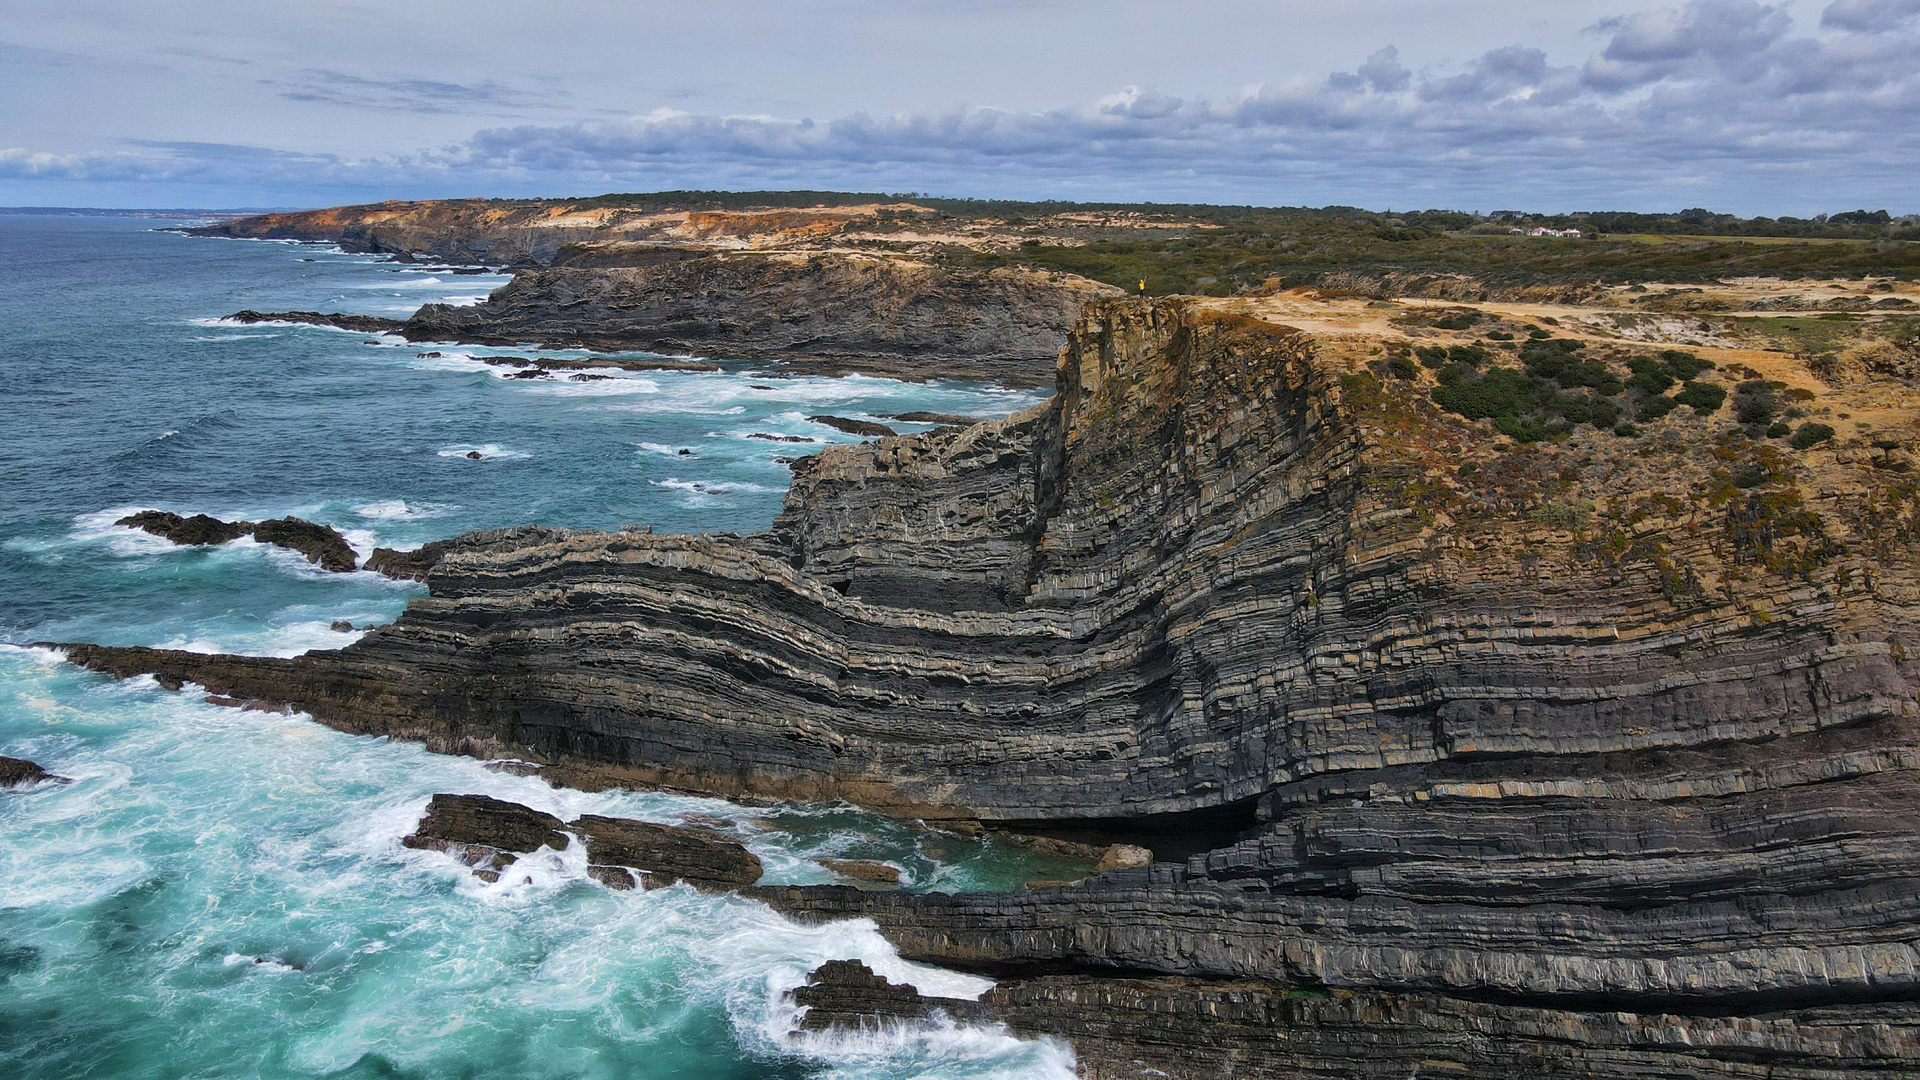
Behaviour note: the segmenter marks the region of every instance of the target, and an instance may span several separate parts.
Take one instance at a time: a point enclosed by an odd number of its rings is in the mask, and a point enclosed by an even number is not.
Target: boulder
[[[682,880],[702,891],[723,892],[755,884],[763,871],[759,859],[741,845],[711,830],[589,815],[572,822],[570,827],[582,836],[596,878],[615,888],[633,888],[633,879],[625,869],[642,871],[642,887],[658,887]]]
[[[1092,873],[1096,875],[1118,869],[1135,869],[1149,867],[1153,862],[1153,853],[1147,848],[1124,844],[1114,844],[1108,848],[1094,867]]]
[[[514,863],[519,855],[530,853],[543,846],[564,851],[571,843],[558,818],[522,805],[479,795],[435,794],[414,833],[402,839],[402,844],[409,848],[443,851],[472,867],[475,875],[488,882],[498,881],[503,870]]]

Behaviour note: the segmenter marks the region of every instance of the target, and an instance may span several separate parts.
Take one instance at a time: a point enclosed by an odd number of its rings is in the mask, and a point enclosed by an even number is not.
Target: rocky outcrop
[[[725,892],[756,884],[762,873],[761,861],[742,846],[711,830],[697,827],[663,825],[587,814],[570,825],[584,838],[591,867],[597,879],[615,888],[633,888],[634,878],[627,870],[640,871],[639,880],[644,888],[662,887],[681,880],[704,892]]]
[[[225,316],[225,321],[244,324],[273,323],[290,323],[323,326],[360,333],[398,333],[404,330],[406,323],[400,320],[367,315],[302,311],[280,312],[259,312],[248,309]]]
[[[290,516],[258,523],[245,521],[228,522],[202,514],[185,517],[170,512],[152,510],[139,512],[116,521],[116,525],[140,529],[182,545],[222,544],[249,534],[259,542],[294,550],[311,562],[331,572],[351,572],[357,568],[357,557],[342,535],[333,528]]]
[[[190,546],[223,544],[251,533],[253,526],[251,522],[227,522],[202,513],[188,517],[165,511],[147,509],[115,521],[115,525],[139,529],[168,540],[177,545]]]
[[[990,378],[1016,385],[1035,385],[1050,377],[1054,355],[1083,303],[1111,289],[1078,278],[1029,270],[958,270],[895,258],[839,253],[708,253],[634,266],[558,266],[523,272],[481,305],[426,305],[403,330],[410,339],[641,350],[663,353],[782,360],[798,370],[831,373],[856,371],[909,378]]]
[[[557,817],[514,803],[479,795],[435,794],[415,831],[401,840],[405,847],[446,852],[472,868],[474,875],[492,884],[520,857],[545,847],[556,851],[567,850],[571,841]]]
[[[370,554],[363,568],[397,580],[407,579],[425,581],[429,572],[453,545],[453,540],[429,541],[414,550],[403,551],[377,546]]]
[[[930,820],[977,820],[1150,849],[1158,860],[1064,886],[954,896],[795,886],[751,893],[801,918],[871,917],[907,957],[998,976],[1030,1026],[1093,1045],[1167,1047],[1135,1056],[1172,1075],[1641,1075],[1910,1075],[1920,991],[1920,702],[1916,663],[1915,495],[1864,463],[1823,474],[1784,462],[1751,492],[1728,482],[1727,455],[1760,454],[1732,434],[1696,459],[1602,439],[1565,452],[1489,448],[1489,436],[1381,383],[1364,343],[1308,335],[1180,302],[1095,304],[1068,342],[1051,402],[1000,422],[831,449],[801,461],[775,529],[752,538],[518,529],[463,539],[428,576],[432,595],[347,649],[281,660],[73,646],[75,662],[299,705],[326,723],[491,756],[593,762],[603,776],[716,791],[851,801]]]
[[[48,772],[35,762],[25,759],[0,756],[0,790],[10,790],[28,787],[45,781],[68,783],[68,779]]]
[[[357,557],[342,535],[331,527],[289,516],[255,524],[251,530],[254,540],[299,552],[310,562],[332,572],[349,572],[357,568]]]
[[[585,845],[591,876],[614,889],[665,887],[681,880],[703,891],[724,892],[755,884],[763,871],[759,860],[742,846],[708,829],[588,815],[563,825],[559,818],[526,806],[481,795],[436,794],[414,832],[401,840],[404,847],[446,852],[468,865],[479,878],[492,884],[523,855],[540,850],[566,851],[575,833]]]
[[[891,436],[897,434],[892,427],[874,422],[828,415],[814,415],[807,418],[809,422],[822,424],[847,434],[851,434],[867,438]]]

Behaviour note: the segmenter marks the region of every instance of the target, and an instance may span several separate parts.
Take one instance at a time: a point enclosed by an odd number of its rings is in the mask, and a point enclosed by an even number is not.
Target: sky
[[[1684,209],[1799,216],[1861,208],[1920,212],[1920,0],[1435,2],[1431,0],[704,0],[695,4],[612,0],[331,0],[0,0],[0,206],[292,207],[445,196],[567,196],[680,188],[865,190],[973,197],[1548,211]]]

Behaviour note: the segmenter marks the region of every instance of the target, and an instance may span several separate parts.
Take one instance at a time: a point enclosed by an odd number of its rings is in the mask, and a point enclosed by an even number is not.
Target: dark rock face
[[[570,825],[586,842],[590,864],[597,869],[628,868],[645,872],[641,880],[647,888],[684,881],[703,891],[723,892],[755,884],[763,871],[760,860],[741,845],[704,828],[663,825],[587,814]],[[631,879],[620,874],[596,876],[615,887],[631,887]]]
[[[213,545],[222,544],[249,534],[253,528],[252,522],[226,522],[201,513],[187,518],[171,512],[151,510],[138,512],[118,520],[116,525],[140,529],[168,540],[177,545]]]
[[[403,846],[447,852],[472,867],[475,875],[489,882],[498,882],[502,872],[521,856],[545,846],[554,850],[566,850],[571,839],[560,830],[562,823],[554,816],[517,804],[479,795],[436,794],[415,832],[402,839]]]
[[[67,782],[66,778],[49,773],[36,763],[30,760],[0,756],[0,791],[30,786],[44,781]]]
[[[814,415],[807,418],[810,422],[826,425],[844,433],[867,437],[882,437],[896,435],[894,429],[886,425],[862,420],[826,415]]]
[[[1172,1075],[1647,1075],[1913,1076],[1920,1008],[1920,659],[1907,630],[1920,612],[1920,569],[1910,545],[1799,568],[1744,557],[1733,515],[1634,526],[1724,592],[1678,590],[1664,571],[1603,558],[1600,537],[1436,517],[1429,493],[1448,461],[1438,423],[1324,364],[1311,337],[1177,303],[1098,303],[1068,341],[1052,402],[1004,421],[829,450],[796,462],[793,491],[772,532],[749,538],[515,530],[462,539],[398,623],[339,651],[281,660],[74,646],[75,662],[299,705],[327,723],[484,755],[592,763],[607,776],[716,791],[849,800],[904,815],[1057,829],[1150,847],[1159,859],[1065,886],[957,896],[819,888],[754,888],[750,893],[802,918],[872,917],[906,957],[1023,981],[998,989],[1026,1027],[1133,1055]],[[1822,513],[1867,517],[1842,491]]]
[[[904,377],[993,378],[1016,385],[1037,385],[1051,376],[1054,355],[1082,305],[1106,289],[1081,280],[1024,270],[958,271],[895,259],[840,254],[700,253],[690,257],[632,266],[558,266],[522,272],[484,303],[470,306],[426,305],[410,320],[405,331],[411,339],[624,349],[785,360],[793,369],[826,372],[857,371]]]
[[[349,572],[357,568],[357,557],[340,533],[334,528],[291,517],[257,523],[251,531],[255,540],[296,551],[324,569],[335,572]]]

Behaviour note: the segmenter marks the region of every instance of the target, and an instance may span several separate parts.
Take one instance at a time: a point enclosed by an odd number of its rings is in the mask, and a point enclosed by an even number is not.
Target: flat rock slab
[[[634,875],[624,874],[624,869],[643,871],[642,887],[658,887],[682,880],[700,890],[722,892],[755,884],[763,872],[760,860],[741,845],[711,830],[589,815],[570,824],[586,841],[588,857],[596,878],[614,888],[632,888]]]
[[[415,832],[400,841],[408,848],[444,851],[467,863],[481,879],[492,882],[522,854],[530,853],[544,846],[558,851],[568,849],[571,837],[560,831],[563,823],[557,817],[522,805],[479,795],[435,794]]]

